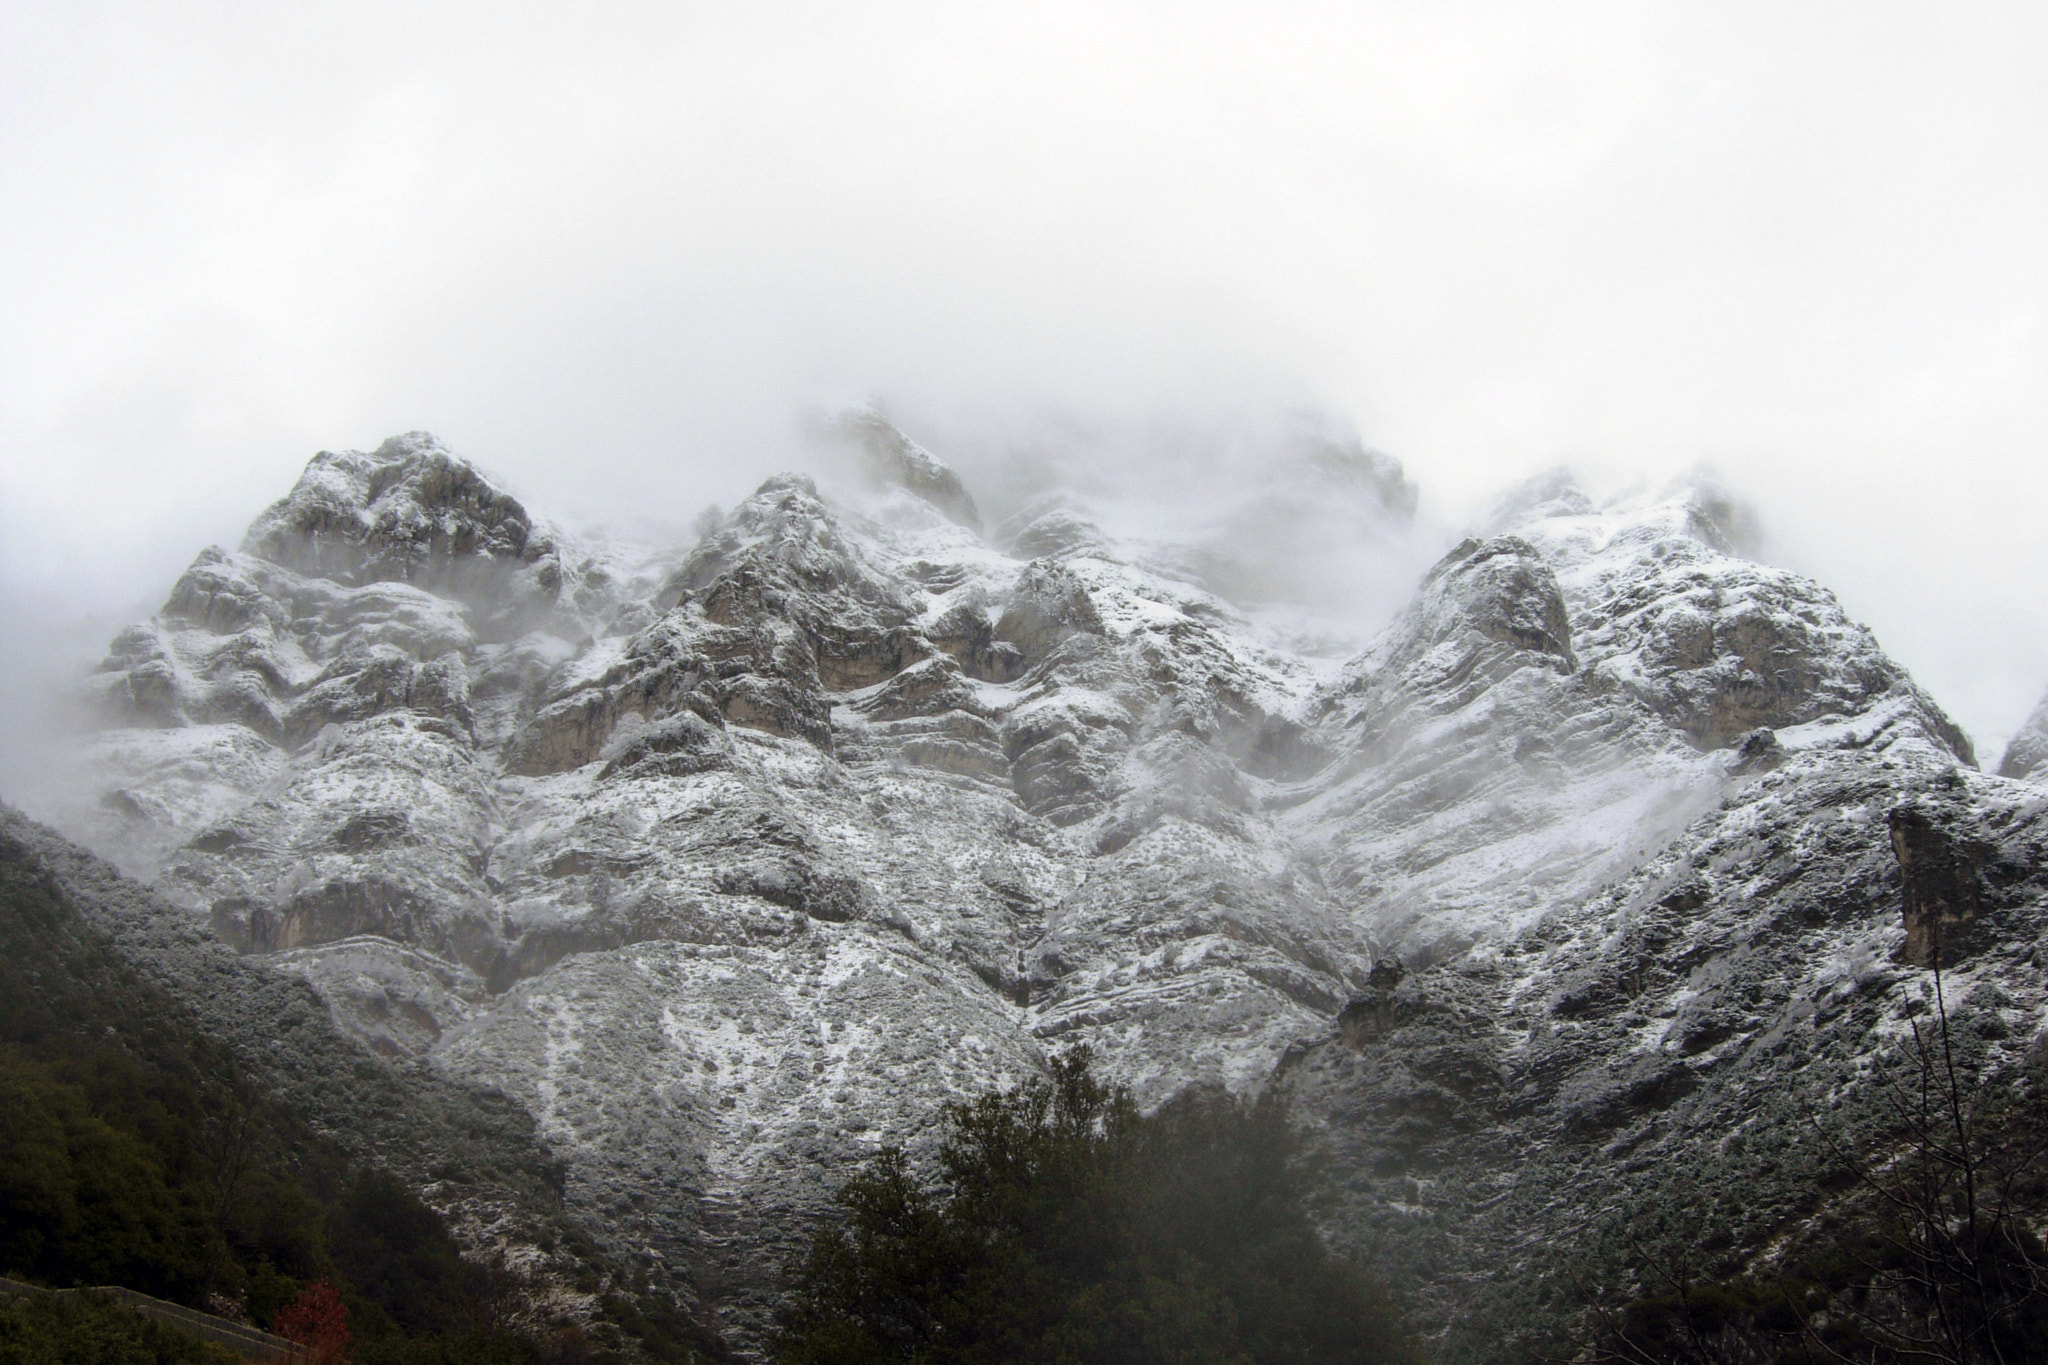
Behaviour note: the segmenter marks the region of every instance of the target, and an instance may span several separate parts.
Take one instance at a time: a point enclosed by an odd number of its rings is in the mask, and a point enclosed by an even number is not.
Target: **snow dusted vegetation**
[[[990,531],[955,472],[872,413],[847,420],[874,483],[839,497],[781,475],[666,558],[577,543],[428,436],[409,434],[368,453],[321,454],[236,551],[204,551],[154,618],[120,634],[90,688],[102,727],[80,749],[87,782],[57,820],[257,963],[312,983],[341,1031],[402,1067],[502,1091],[526,1109],[567,1171],[567,1199],[617,1254],[686,1290],[742,1343],[759,1340],[785,1263],[848,1169],[887,1142],[928,1143],[943,1101],[1040,1073],[1051,1050],[1081,1042],[1147,1106],[1195,1086],[1282,1094],[1317,1155],[1325,1235],[1380,1259],[1450,1349],[1473,1350],[1545,1310],[1573,1236],[1675,1206],[1711,1223],[1730,1264],[1750,1264],[1816,1212],[1809,1110],[1848,1104],[1860,1069],[1928,998],[1938,941],[1948,1004],[1991,1020],[1991,1067],[2016,1066],[2048,1024],[2039,945],[2048,818],[2041,716],[1987,776],[1959,731],[1822,586],[1751,560],[1740,506],[1705,483],[1598,504],[1562,473],[1525,484],[1430,571],[1392,625],[1348,662],[1299,651],[1286,609],[1244,586],[1255,576],[1198,546],[1119,539],[1074,498],[1053,496]],[[1332,446],[1300,473],[1395,525],[1415,498],[1391,460]]]

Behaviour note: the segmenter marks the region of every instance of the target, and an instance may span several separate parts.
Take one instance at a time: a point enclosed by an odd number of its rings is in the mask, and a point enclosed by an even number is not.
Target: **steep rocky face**
[[[956,473],[930,452],[910,439],[877,412],[862,410],[845,414],[834,425],[836,432],[855,444],[866,459],[868,476],[878,484],[902,486],[952,520],[979,534],[983,527],[978,509]]]
[[[1446,1358],[1488,1358],[1517,1332],[1556,1322],[1557,1286],[1624,1274],[1640,1231],[1671,1215],[1701,1236],[1714,1262],[1700,1273],[1735,1274],[1794,1235],[1835,1185],[1814,1149],[1813,1112],[1855,1114],[1862,1086],[1946,973],[1945,999],[2000,1040],[1982,1062],[1987,1078],[2016,1074],[2048,1015],[2036,968],[2048,923],[2043,804],[2022,785],[1970,774],[1971,751],[1953,725],[1814,584],[1731,556],[1715,504],[1691,492],[1601,509],[1570,483],[1552,477],[1507,504],[1513,536],[1462,545],[1427,580],[1415,606],[1329,693],[1320,725],[1350,752],[1315,782],[1295,819],[1326,840],[1332,885],[1350,909],[1409,958],[1352,1002],[1330,1033],[1290,1057],[1277,1081],[1328,1165],[1331,1235],[1407,1272],[1444,1324]],[[1867,1114],[1841,1140],[1869,1140]],[[1570,635],[1550,626],[1562,597]],[[1698,1259],[1699,1244],[1656,1250]]]
[[[1998,769],[2000,776],[2040,780],[2048,771],[2048,695],[2044,695],[2041,702],[2009,743]]]
[[[799,475],[776,477],[665,564],[639,570],[550,528],[427,438],[400,438],[370,455],[322,455],[237,554],[203,554],[156,619],[121,635],[93,686],[110,724],[90,744],[96,798],[70,819],[247,953],[314,984],[338,1025],[372,1048],[517,1097],[567,1164],[569,1197],[752,1337],[772,1305],[778,1267],[847,1164],[887,1141],[923,1142],[941,1100],[1033,1073],[1048,1047],[1083,1041],[1148,1105],[1194,1085],[1250,1094],[1277,1083],[1330,1157],[1330,1235],[1406,1266],[1439,1325],[1463,1302],[1520,1314],[1513,1294],[1460,1289],[1484,1258],[1554,1272],[1515,1250],[1556,1217],[1577,1217],[1602,1154],[1694,1161],[1805,1057],[1855,1058],[1927,981],[1933,945],[2003,963],[2031,933],[2038,816],[2014,784],[1970,775],[1967,741],[1820,587],[1746,559],[1738,505],[1700,486],[1600,505],[1562,475],[1525,485],[1427,575],[1407,610],[1348,664],[1295,653],[1258,610],[1226,600],[1216,554],[1118,540],[1068,496],[1029,506],[983,541],[966,489],[933,457],[869,413],[853,420],[876,486],[836,500]],[[1315,456],[1373,505],[1361,546],[1413,506],[1398,465],[1342,444]],[[1859,1009],[1818,1042],[1798,1001],[1854,980]],[[1754,1248],[1799,1204],[1790,1173],[1727,1243]]]
[[[1786,728],[1829,717],[1861,714],[1890,696],[1908,699],[1919,723],[1966,764],[1975,764],[1967,739],[1881,650],[1867,629],[1847,619],[1830,592],[1802,577],[1738,558],[1732,549],[1741,521],[1724,493],[1691,487],[1679,494],[1625,510],[1543,517],[1527,531],[1558,572],[1585,618],[1579,639],[1589,663],[1704,749],[1722,748],[1758,727]]]
[[[1789,1245],[1827,1246],[1830,1206],[1854,1194],[1837,1152],[1866,1150],[1888,1130],[1874,1077],[1906,1065],[1912,1021],[1932,1022],[1939,988],[1973,1092],[2022,1073],[2048,1019],[2040,963],[2048,958],[2048,811],[2035,788],[1961,771],[1903,744],[1795,749],[1777,770],[1742,781],[1661,852],[1595,895],[1552,911],[1522,933],[1400,980],[1354,1009],[1351,1024],[1294,1057],[1279,1082],[1333,1174],[1326,1217],[1333,1236],[1403,1270],[1449,1330],[1444,1359],[1489,1359],[1519,1332],[1558,1322],[1557,1288],[1572,1281],[1615,1284],[1653,1255],[1707,1277],[1768,1270]],[[1940,934],[1941,976],[1927,949]]]
[[[1502,504],[1506,534],[1462,544],[1429,574],[1411,608],[1319,699],[1315,728],[1337,761],[1287,795],[1295,837],[1319,850],[1327,877],[1354,916],[1416,961],[1435,960],[1525,928],[1556,907],[1594,893],[1663,846],[1746,772],[1771,766],[1801,726],[1860,716],[1886,744],[1907,738],[1948,762],[1970,759],[1962,735],[1820,588],[1794,575],[1732,557],[1709,513],[1720,500],[1689,488],[1601,509],[1568,481],[1549,475]]]
[[[308,577],[354,587],[381,582],[402,582],[463,604],[488,632],[503,633],[545,615],[568,593],[604,583],[586,584],[590,568],[565,559],[551,530],[535,524],[522,505],[425,433],[415,432],[388,440],[374,452],[323,453],[315,457],[289,496],[259,517],[244,540],[244,553]]]

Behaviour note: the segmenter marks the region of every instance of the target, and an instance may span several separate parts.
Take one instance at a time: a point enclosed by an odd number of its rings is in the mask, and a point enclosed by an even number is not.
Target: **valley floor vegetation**
[[[1329,1253],[1303,1211],[1290,1131],[1277,1106],[1191,1095],[1145,1117],[1125,1093],[1094,1077],[1085,1048],[1054,1062],[1049,1078],[949,1106],[934,1171],[922,1171],[900,1148],[882,1151],[839,1194],[844,1218],[820,1232],[800,1268],[777,1348],[783,1365],[1325,1365],[1402,1365],[1422,1359],[1392,1302],[1363,1272]]]
[[[124,1304],[88,1295],[0,1299],[0,1365],[244,1365],[242,1357],[193,1335],[145,1318]]]

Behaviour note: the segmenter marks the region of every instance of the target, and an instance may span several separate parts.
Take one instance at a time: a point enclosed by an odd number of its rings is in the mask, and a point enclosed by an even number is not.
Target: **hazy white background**
[[[1564,460],[1618,479],[1710,461],[1763,509],[1773,558],[1826,580],[1996,756],[2048,679],[2048,7],[2037,3],[1382,4],[908,3],[107,3],[0,0],[0,622],[15,642],[1,702],[20,717],[31,684],[151,607],[200,545],[231,540],[313,452],[424,426],[498,472],[546,512],[688,516],[789,460],[799,410],[880,393],[917,429],[1003,431],[1054,409],[1116,424],[1313,402],[1347,415],[1420,483],[1429,524],[1450,527],[1509,479]]]

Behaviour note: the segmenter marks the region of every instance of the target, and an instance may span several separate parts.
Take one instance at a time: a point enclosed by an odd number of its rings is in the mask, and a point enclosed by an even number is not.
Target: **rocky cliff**
[[[516,1099],[566,1166],[568,1197],[648,1272],[691,1285],[745,1342],[773,1307],[777,1270],[845,1167],[885,1142],[921,1143],[942,1099],[1033,1073],[1051,1048],[1083,1041],[1148,1104],[1191,1086],[1281,1090],[1323,1153],[1329,1235],[1399,1266],[1433,1325],[1529,1312],[1560,1271],[1531,1248],[1603,1210],[1660,1200],[1659,1175],[1694,1168],[1727,1200],[1725,1255],[1756,1255],[1809,1208],[1813,1172],[1781,1159],[1794,1092],[1871,1055],[1945,967],[1949,995],[2000,1017],[2014,1058],[2038,1035],[2044,793],[2008,755],[2004,778],[1977,774],[1966,739],[1820,586],[1748,559],[1739,505],[1707,485],[1597,504],[1563,474],[1523,486],[1431,570],[1398,620],[1352,659],[1302,654],[1229,556],[1119,539],[1073,498],[1046,499],[989,532],[955,472],[872,413],[848,419],[869,483],[840,498],[782,475],[669,557],[641,562],[552,529],[477,470],[422,435],[315,461],[237,550],[202,553],[154,619],[121,634],[91,686],[103,725],[84,747],[91,794],[63,819],[261,966],[309,981],[341,1029],[383,1054]],[[1318,456],[1395,517],[1414,495],[1390,460]]]
[[[2012,778],[2041,778],[2048,773],[2048,694],[2043,699],[2009,743],[1998,769],[2000,775]]]

